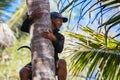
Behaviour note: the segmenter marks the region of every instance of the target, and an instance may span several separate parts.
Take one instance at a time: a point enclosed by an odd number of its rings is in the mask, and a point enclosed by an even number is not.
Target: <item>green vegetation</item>
[[[114,37],[118,37],[120,35],[119,30],[120,30],[120,26],[117,26],[117,30],[118,32],[111,36],[110,33],[111,28],[112,28],[119,24],[120,23],[119,19],[119,10],[111,15],[109,19],[107,21],[103,21],[103,15],[108,14],[109,14],[109,11],[113,10],[118,8],[119,4],[119,1],[115,0],[100,0],[94,3],[93,2],[93,0],[90,0],[90,2],[85,2],[89,0],[72,0],[67,4],[63,4],[61,8],[61,12],[65,10],[67,15],[68,13],[69,19],[75,17],[72,15],[76,15],[73,12],[76,7],[78,7],[84,12],[79,11],[75,13],[79,14],[77,15],[82,14],[79,16],[80,20],[88,13],[90,13],[89,19],[90,17],[91,19],[91,12],[93,12],[98,9],[101,9],[94,15],[96,16],[95,19],[98,19],[101,23],[102,24],[97,27],[101,28],[101,27],[105,29],[104,32],[98,33],[89,27],[82,27],[80,33],[72,32],[65,32],[65,35],[64,33],[66,39],[65,44],[65,48],[63,52],[60,56],[61,58],[65,58],[67,60],[68,68],[68,80],[84,80],[88,78],[92,78],[98,80],[102,80],[100,79],[107,80],[120,80],[120,43],[118,40],[114,39]],[[9,47],[1,48],[2,43],[0,43],[0,80],[19,80],[19,70],[26,64],[31,61],[31,52],[27,49],[22,49],[18,51],[16,50],[21,46],[26,45],[30,46],[30,41],[29,34],[24,33],[19,30],[19,28],[21,25],[26,15],[27,10],[25,0],[24,0],[19,7],[12,16],[10,20],[6,22],[6,23],[13,32],[17,40],[14,43],[14,44]],[[6,14],[6,12],[2,9],[9,4],[12,0],[2,0],[0,3],[0,15],[2,14]],[[61,2],[58,0],[59,4],[64,2],[64,0],[60,0],[63,2]],[[77,24],[80,24],[80,21],[74,21],[79,23]],[[99,3],[101,5],[97,7],[96,7]],[[81,3],[84,6],[80,7]],[[0,34],[1,32],[1,25],[0,27]],[[86,5],[87,7],[89,9],[86,9]],[[69,25],[73,27],[75,26],[71,25]],[[62,8],[66,7],[66,9]],[[70,0],[65,0],[68,1]],[[93,3],[93,4],[89,4],[92,3]],[[100,15],[98,16],[95,15]],[[94,21],[89,21],[92,22]],[[1,34],[0,37],[1,39]]]
[[[27,49],[22,49],[18,51],[17,50],[20,46],[27,45],[29,46],[30,42],[30,39],[28,34],[24,33],[19,30],[19,26],[21,26],[21,24],[26,15],[26,5],[24,0],[19,7],[15,12],[9,21],[6,22],[7,24],[11,29],[14,33],[14,34],[17,39],[13,44],[9,47],[4,48],[1,52],[0,50],[0,79],[3,80],[19,80],[19,70],[26,64],[31,61],[31,52]],[[10,3],[9,1],[8,5]],[[10,39],[12,38],[7,38]],[[4,8],[4,5],[3,6]]]
[[[120,46],[118,46],[116,45],[120,42],[110,37],[108,39],[108,46],[106,47],[104,35],[103,33],[99,33],[99,34],[95,32],[91,28],[87,27],[83,27],[81,28],[83,33],[79,34],[70,32],[65,33],[70,36],[70,38],[68,42],[66,42],[67,48],[66,46],[65,52],[67,56],[66,57],[67,61],[69,61],[68,63],[69,69],[74,77],[77,75],[81,74],[82,75],[81,73],[86,72],[84,75],[85,76],[88,77],[93,77],[98,80],[102,80],[100,79],[107,80],[120,80],[120,50]]]
[[[20,46],[27,45],[28,45],[30,40],[29,41],[29,36],[27,35],[25,35],[18,40],[9,48],[7,48],[3,51],[2,52],[1,54],[0,52],[0,79],[2,80],[6,79],[11,80],[19,80],[19,71],[23,66],[29,62],[30,62],[31,58],[30,60],[31,54],[31,52],[30,51],[26,49],[22,49],[18,51],[17,50]]]

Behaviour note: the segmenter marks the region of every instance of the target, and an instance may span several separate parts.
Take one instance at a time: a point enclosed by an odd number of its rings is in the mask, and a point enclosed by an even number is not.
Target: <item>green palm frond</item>
[[[88,12],[94,11],[98,9],[102,9],[102,11],[106,11],[107,9],[112,8],[110,9],[118,8],[120,4],[119,1],[115,0],[96,0],[98,1],[91,0],[87,1],[89,0],[79,0],[81,1],[77,0],[72,0],[70,3],[69,1],[67,5],[70,5],[66,8],[72,7],[73,8],[80,7],[81,8],[83,12],[81,13],[83,13],[82,16],[83,16]],[[63,9],[67,7],[65,5],[67,4],[61,4],[64,2],[68,2],[65,0],[61,0],[63,1],[59,0],[58,4],[59,6],[57,7],[62,9],[64,10],[60,10],[63,11],[65,10]],[[89,7],[86,9],[84,8]],[[101,13],[100,11],[99,14]],[[73,4],[74,2],[74,6]],[[89,5],[90,3],[90,7]],[[64,5],[65,7],[63,7]],[[93,8],[94,7],[96,8]]]
[[[68,57],[66,57],[68,61],[69,59],[70,61],[69,66],[69,70],[70,70],[73,76],[75,76],[85,71],[87,74],[86,73],[86,78],[90,77],[94,77],[98,80],[102,80],[100,79],[107,80],[119,80],[120,78],[119,74],[120,72],[120,50],[119,41],[116,40],[111,37],[108,38],[108,47],[106,50],[106,43],[105,45],[104,35],[103,33],[99,33],[99,34],[94,32],[91,28],[87,27],[83,27],[80,29],[82,29],[84,33],[88,33],[89,37],[85,36],[85,34],[78,34],[70,32],[65,33],[74,39],[73,40],[71,44],[75,44],[73,45],[69,45],[68,43],[69,46],[76,47],[76,48],[67,48],[66,51],[67,49],[72,50],[69,53]],[[87,37],[89,41],[87,45],[87,42],[86,37]],[[76,49],[77,47],[79,49]],[[95,45],[97,46],[92,46]],[[86,70],[87,68],[87,72]]]
[[[114,38],[120,36],[120,33],[119,33],[117,34],[112,38]]]
[[[106,49],[106,45],[104,35],[103,33],[100,34],[95,32],[91,29],[90,29],[87,27],[82,27],[84,28],[80,28],[85,32],[83,33],[87,33],[87,35],[83,34],[71,33],[72,32],[68,33],[70,32],[66,33],[67,34],[72,37],[76,38],[79,42],[77,43],[83,43],[81,44],[85,43],[83,44],[87,45],[92,48],[97,49],[101,48],[102,49]],[[109,44],[108,42],[108,49],[114,49],[116,45],[118,42],[117,40],[113,39],[111,38],[113,37],[109,37],[108,40]]]
[[[16,30],[18,30],[18,25],[19,27],[22,23],[27,10],[26,11],[26,7],[25,0],[24,0],[19,7],[15,12],[11,18],[7,21],[6,22],[6,23],[1,22],[0,25],[2,32],[1,30],[1,34],[4,34],[0,36],[4,37],[3,38],[3,40],[1,37],[1,41],[2,45],[1,43],[0,46],[1,44],[3,48],[0,49],[4,50],[2,49],[6,48],[6,46],[8,46],[12,45],[14,41],[13,36],[16,37],[21,38],[19,37],[23,34],[19,33],[20,32]],[[8,29],[10,28],[15,31],[16,31],[15,34],[14,36],[14,32]],[[7,4],[11,1],[9,0],[8,2],[4,2]],[[4,10],[0,10],[3,11],[4,13]],[[3,6],[2,4],[1,6]],[[4,14],[3,12],[2,14]],[[7,34],[6,32],[7,30]]]
[[[81,51],[75,52],[77,53],[70,56],[71,58],[71,63],[68,65],[72,65],[71,66],[70,70],[72,70],[73,76],[74,76],[85,70],[87,67],[88,69],[89,70],[85,73],[87,73],[87,77],[91,77],[96,74],[97,75],[96,78],[97,79],[99,80],[103,78],[103,80],[116,80],[120,79],[120,76],[118,76],[120,71],[120,67],[119,69],[120,63],[120,55],[119,55],[109,52],[97,50],[93,50],[89,51]],[[94,72],[98,71],[98,73],[96,73]]]
[[[110,24],[120,21],[120,15],[115,16],[114,18],[112,18],[105,22],[100,26],[98,28],[102,26],[110,25]],[[113,26],[114,26],[114,25],[113,24]]]
[[[13,29],[17,28],[15,27],[22,24],[21,23],[23,22],[24,17],[26,14],[27,13],[26,2],[24,2],[26,1],[22,2],[18,9],[14,14],[11,19],[6,23],[10,25],[8,26]]]

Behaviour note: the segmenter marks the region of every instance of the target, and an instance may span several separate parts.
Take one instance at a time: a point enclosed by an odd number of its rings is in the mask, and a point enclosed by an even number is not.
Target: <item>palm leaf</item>
[[[16,27],[17,26],[21,24],[23,20],[25,15],[26,15],[27,11],[26,13],[27,9],[26,6],[26,2],[24,0],[19,7],[18,9],[7,23],[7,25],[8,23],[10,28],[15,29]]]
[[[110,19],[104,23],[100,26],[97,28],[99,28],[105,25],[109,25],[117,21],[119,21],[120,17],[120,15],[119,15],[115,16],[115,17]],[[114,25],[113,24],[113,26],[114,26]]]
[[[113,38],[115,38],[119,36],[120,36],[120,33],[116,34]]]
[[[105,17],[102,17],[106,14],[108,14],[112,12],[112,10],[115,10],[119,8],[120,2],[117,0],[97,0],[96,2],[93,0],[81,0],[83,1],[79,0],[72,0],[71,3],[72,1],[72,5],[69,1],[68,4],[63,4],[62,6],[59,5],[58,7],[60,8],[61,7],[61,11],[63,8],[63,11],[67,10],[69,7],[70,11],[69,10],[70,14],[69,19],[71,19],[71,16],[73,12],[73,10],[77,8],[81,10],[79,12],[78,10],[77,18],[78,16],[78,21],[76,21],[77,27],[79,26],[81,19],[83,19],[84,16],[88,13],[89,13],[89,17],[91,21],[90,20],[88,24],[91,22],[92,23],[97,19],[98,19],[98,23],[101,24],[97,27],[99,28],[105,26],[105,27],[108,26],[109,28],[106,33],[105,35],[106,39],[106,45],[107,43],[107,37],[108,37],[107,35],[110,29],[115,26],[119,24],[120,14],[119,16],[119,11],[116,13],[112,13],[112,14],[109,19],[105,22],[103,22],[103,18]],[[92,19],[91,15],[92,12],[95,12],[94,15],[95,13],[95,16],[92,20],[91,17]],[[68,0],[58,0],[62,2],[66,1]],[[62,7],[66,5],[65,9]],[[68,5],[70,6],[67,6]],[[119,26],[118,27],[119,29]]]
[[[86,70],[86,68],[88,69],[87,74],[86,76],[89,77],[94,77],[99,80],[103,78],[105,80],[119,80],[119,71],[120,67],[119,69],[120,63],[120,54],[119,50],[120,48],[118,44],[119,44],[119,41],[118,41],[114,39],[111,38],[113,37],[108,37],[108,47],[107,51],[105,47],[106,43],[105,45],[104,35],[103,33],[99,33],[99,34],[94,32],[91,28],[86,27],[82,27],[83,32],[88,33],[89,37],[86,38],[88,38],[90,43],[88,44],[90,45],[84,44],[87,43],[85,34],[79,34],[68,32],[70,33],[66,34],[74,38],[75,38],[74,41],[70,40],[73,42],[75,41],[76,42],[74,43],[70,43],[75,45],[71,45],[73,46],[79,46],[77,50],[76,48],[78,47],[76,47],[74,51],[74,48],[67,48],[67,49],[71,49],[72,50],[68,53],[71,54],[67,57],[66,58],[70,60],[71,60],[69,64],[69,70],[72,72],[73,76],[78,75]],[[98,46],[96,47],[92,46],[95,45],[94,44]],[[112,73],[114,72],[115,74]],[[70,45],[68,46],[70,47]],[[117,51],[116,49],[117,47]]]
[[[96,75],[101,75],[104,79],[105,80],[113,80],[118,77],[116,76],[119,75],[118,72],[120,64],[120,55],[117,55],[113,53],[108,53],[103,51],[93,50],[91,51],[82,51],[76,52],[78,53],[73,55],[75,56],[71,56],[71,65],[70,63],[71,67],[70,70],[74,71],[73,72],[73,76],[77,75],[78,74],[86,69],[87,66],[89,69],[87,73],[87,77],[89,77],[89,75],[91,75],[90,77],[92,77],[95,73],[95,72],[97,69],[98,68],[100,69],[98,74]],[[103,79],[100,77],[98,77],[98,79]],[[113,72],[115,73],[117,74],[113,74]],[[99,65],[101,66],[98,66]]]

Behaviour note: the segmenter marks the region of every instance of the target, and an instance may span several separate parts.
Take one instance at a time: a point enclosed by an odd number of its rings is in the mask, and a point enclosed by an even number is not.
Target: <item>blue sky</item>
[[[80,5],[75,7],[72,12],[71,24],[73,28],[75,25],[74,31],[77,32],[82,32],[79,30],[78,29],[76,26],[78,21],[80,16],[83,15],[84,12],[86,11],[87,11],[87,10],[91,5],[92,4],[96,2],[93,0],[87,0],[86,3],[82,4],[84,5],[80,4]],[[98,17],[96,19],[95,16],[96,13],[100,11],[100,9],[99,9],[95,10],[95,11],[91,13],[91,18],[89,18],[89,13],[85,13],[87,14],[83,16],[85,17],[80,18],[81,19],[79,23],[80,24],[79,27],[80,25],[86,27],[84,26],[88,26],[93,29],[97,32],[97,29],[100,24],[98,21],[99,21],[100,14],[96,16]],[[102,22],[104,22],[108,20],[111,16],[119,10],[120,9],[116,9],[116,10],[111,11],[103,16],[103,18]],[[118,25],[114,27],[110,30],[109,35],[114,36],[117,32],[118,34],[117,30],[119,25]],[[68,3],[69,0],[60,0],[62,1],[60,6],[63,5],[65,5],[63,7],[65,7]],[[85,7],[84,9],[85,11],[84,10],[82,14],[81,12],[81,8],[79,8],[82,7],[82,8]],[[91,4],[87,5],[87,8],[86,5],[89,1],[93,1],[89,3]],[[82,1],[80,0],[75,4],[77,4]],[[118,40],[120,40],[120,37],[115,38]],[[68,13],[67,12],[67,11],[63,13],[64,14]],[[92,24],[92,22],[94,19],[95,18],[95,20]],[[98,5],[100,4],[96,5],[96,6],[100,6]],[[60,10],[61,8],[62,7],[59,8]],[[67,27],[66,30],[68,30]],[[90,24],[89,22],[90,19]],[[93,8],[95,8],[94,6]],[[65,25],[66,27],[66,24]]]
[[[23,0],[12,0],[10,4],[2,9],[7,13],[5,14],[0,15],[0,20],[6,21],[10,19],[13,14],[19,6]]]
[[[5,21],[9,20],[15,11],[21,3],[21,2],[25,0],[12,0],[12,1],[8,6],[3,9],[6,13],[7,11],[7,14],[4,14],[0,15],[0,20],[3,19],[1,20]],[[84,7],[85,5],[84,3],[84,5],[80,5],[76,7],[73,11],[72,18],[71,17],[71,22],[70,27],[71,25],[74,26],[76,25],[80,15],[80,8],[81,6]],[[82,19],[81,17],[80,25],[85,26],[88,24],[89,20],[89,14],[87,13]],[[52,0],[50,0],[50,7],[51,9],[49,10],[54,11],[58,11],[57,7],[57,3],[56,3]],[[87,25],[96,31],[98,24],[97,18],[94,22],[94,23]],[[67,26],[66,28],[67,24],[66,22],[61,29],[62,30],[66,30],[64,31],[68,30]],[[111,29],[112,35],[115,34],[116,28],[118,27],[113,27],[115,28]],[[69,15],[68,11],[65,12],[61,15],[68,17],[68,13]],[[64,1],[66,2],[61,2],[65,5],[62,7],[64,7],[68,4],[68,0]],[[105,16],[103,20],[105,20],[103,21],[108,20],[106,19],[110,16],[106,15]],[[74,30],[79,32],[78,28],[75,28]],[[93,18],[94,16],[93,17],[94,13],[90,14],[92,15]],[[87,10],[87,8],[84,9]],[[90,6],[89,4],[88,7]],[[93,19],[92,17],[91,20]],[[89,1],[91,0],[87,0]],[[79,0],[78,2],[80,2]],[[94,3],[93,1],[92,3]],[[59,9],[61,9],[60,7]],[[119,38],[118,39],[119,41]]]

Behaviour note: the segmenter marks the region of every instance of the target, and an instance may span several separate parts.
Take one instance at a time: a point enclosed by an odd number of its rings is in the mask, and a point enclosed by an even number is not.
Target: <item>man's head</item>
[[[56,29],[59,29],[61,26],[63,22],[64,22],[64,23],[68,21],[68,19],[67,18],[62,16],[60,13],[56,12],[51,12],[51,16],[52,22]]]

